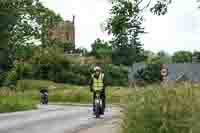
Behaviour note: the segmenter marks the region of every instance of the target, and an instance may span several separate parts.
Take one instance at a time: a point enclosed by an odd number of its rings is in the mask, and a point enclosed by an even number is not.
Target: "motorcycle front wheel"
[[[100,113],[101,109],[100,111],[100,105],[98,104],[96,104],[95,108],[95,112],[96,118],[100,118]]]

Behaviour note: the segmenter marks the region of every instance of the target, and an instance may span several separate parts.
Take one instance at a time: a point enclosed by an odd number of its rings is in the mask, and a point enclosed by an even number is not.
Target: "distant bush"
[[[137,80],[144,81],[144,82],[149,84],[156,83],[160,82],[161,79],[160,74],[160,64],[147,64],[147,67],[144,68],[137,71],[137,72],[134,76]]]
[[[17,80],[22,79],[28,79],[32,78],[33,71],[32,70],[32,65],[30,64],[25,63],[23,64],[16,64],[14,68],[9,71],[6,75],[4,85],[9,86],[11,86],[16,85],[17,81]]]
[[[51,81],[41,80],[18,80],[17,83],[16,87],[18,91],[22,91],[33,90],[37,90],[37,91],[44,87],[54,86],[55,84],[55,83]]]
[[[127,86],[128,84],[128,68],[124,66],[107,65],[106,65],[104,67],[105,74],[106,74],[109,85],[118,86]]]
[[[3,86],[3,84],[5,81],[6,76],[6,72],[1,72],[0,75],[0,86]]]
[[[90,77],[91,76],[94,65],[88,64],[74,64],[69,61],[69,59],[62,55],[58,54],[59,53],[58,51],[54,53],[52,49],[50,49],[45,52],[46,51],[41,51],[41,53],[39,53],[35,54],[31,61],[28,62],[30,63],[22,63],[18,62],[13,69],[10,70],[7,74],[4,85],[8,86],[12,85],[16,85],[17,81],[20,80],[28,79],[43,80],[48,80],[53,81],[57,83],[64,83],[78,85],[88,85]],[[124,86],[128,84],[128,71],[127,67],[122,66],[108,65],[104,65],[104,69],[109,85],[120,86]]]

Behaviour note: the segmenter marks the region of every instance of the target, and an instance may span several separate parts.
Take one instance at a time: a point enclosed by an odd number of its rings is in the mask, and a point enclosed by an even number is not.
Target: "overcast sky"
[[[196,0],[173,0],[173,3],[170,5],[168,14],[164,16],[158,17],[153,15],[149,13],[145,13],[145,17],[146,21],[145,21],[144,25],[148,34],[144,35],[142,40],[144,44],[145,49],[151,50],[155,52],[160,50],[164,50],[170,53],[172,53],[178,50],[200,50],[200,8],[198,11]],[[89,49],[92,42],[98,37],[102,39],[108,40],[110,38],[106,33],[102,31],[101,25],[109,16],[109,10],[111,6],[106,0],[41,0],[44,4],[44,5],[58,13],[66,20],[72,20],[73,13],[76,17],[76,45],[79,47],[84,47]]]

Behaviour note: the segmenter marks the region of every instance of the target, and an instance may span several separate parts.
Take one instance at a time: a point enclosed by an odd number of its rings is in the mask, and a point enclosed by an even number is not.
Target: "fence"
[[[200,82],[200,64],[186,63],[181,63],[179,64],[166,64],[167,70],[168,68],[168,73],[167,80],[172,81],[182,80],[186,80],[196,82]],[[138,70],[145,68],[148,65],[144,63],[136,63],[129,67],[129,74],[128,76],[129,82],[133,82],[138,80],[139,79],[135,79],[134,75],[136,74]]]
[[[168,70],[168,73],[167,80],[171,81],[178,80],[187,80],[195,82],[200,82],[200,64],[191,64],[187,63],[189,64],[168,64],[166,65]]]

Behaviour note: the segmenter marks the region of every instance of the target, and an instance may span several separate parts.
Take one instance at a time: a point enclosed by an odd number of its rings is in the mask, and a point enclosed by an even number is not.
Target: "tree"
[[[200,51],[195,51],[192,56],[192,62],[196,63],[200,63]]]
[[[42,3],[38,0],[16,0],[14,1],[0,1],[0,20],[1,18],[0,26],[0,30],[1,36],[0,34],[1,48],[0,52],[1,56],[1,63],[5,62],[5,63],[1,65],[5,66],[6,63],[8,67],[9,66],[13,64],[11,63],[15,60],[16,54],[16,48],[20,45],[27,45],[31,44],[36,40],[38,40],[42,42],[42,44],[46,46],[48,42],[47,36],[49,27],[58,22],[63,21],[61,17],[42,5]]]
[[[38,1],[32,6],[35,6],[32,11],[31,9],[28,13],[35,19],[33,19],[37,24],[36,28],[37,30],[36,34],[37,33],[35,37],[40,40],[44,48],[45,47],[50,43],[48,40],[48,32],[49,28],[56,24],[60,23],[58,22],[63,22],[63,21],[62,17],[58,14],[57,14],[53,11],[45,7],[42,3],[37,0],[34,1]]]
[[[145,0],[140,0],[139,4],[140,3],[148,2],[147,3],[142,5],[146,5],[142,8],[141,7],[141,11],[147,9],[149,9],[151,13],[153,13],[155,15],[162,16],[160,15],[165,15],[168,11],[168,7],[172,2],[174,0],[147,0],[149,1]],[[196,0],[197,4],[198,4],[198,8],[200,8],[200,4],[199,6],[200,0]],[[112,2],[116,0],[107,0]],[[152,5],[153,2],[153,7]]]
[[[159,15],[165,15],[168,11],[168,5],[172,3],[172,0],[147,0],[149,1],[145,0],[140,0],[139,2],[138,0],[138,5],[142,3],[142,5],[144,5],[141,9],[140,7],[140,11],[142,11],[146,9],[149,9],[150,11],[151,12],[155,15],[161,16]],[[117,0],[108,0],[113,3],[113,2]],[[153,7],[152,5],[153,2]]]
[[[10,32],[14,26],[17,22],[20,16],[19,15],[17,12],[17,4],[13,2],[9,1],[0,1],[0,34],[0,69],[6,70],[10,66],[9,53],[9,41],[11,37],[11,33]]]
[[[191,63],[192,61],[192,52],[188,51],[178,51],[177,53],[176,51],[172,57],[172,61],[175,63]]]
[[[112,3],[112,8],[110,11],[110,16],[111,16],[108,20],[106,30],[114,36],[113,41],[112,39],[113,53],[113,61],[115,64],[119,64],[130,65],[135,62],[139,62],[144,60],[144,56],[143,45],[140,41],[140,35],[144,33],[144,28],[142,27],[143,17],[139,8],[139,6],[140,2],[137,0],[133,1],[123,0],[113,0]]]
[[[157,54],[158,58],[160,59],[160,63],[163,64],[167,64],[172,63],[172,58],[171,57],[167,52],[163,51],[159,51]]]
[[[157,16],[164,15],[168,12],[168,5],[171,4],[172,0],[158,0],[154,6],[150,8],[150,11],[155,15],[159,15]]]
[[[112,47],[108,42],[104,42],[104,41],[98,38],[98,40],[97,38],[91,46],[92,48],[91,55],[92,55],[100,59],[103,59],[107,57],[110,58],[112,55]]]
[[[14,57],[18,60],[22,59],[26,61],[30,60],[32,57],[34,53],[34,51],[36,47],[36,46],[29,44],[27,45],[18,45],[16,48],[16,55],[15,53],[16,57]]]
[[[88,54],[88,50],[87,49],[82,47],[79,47],[75,49],[74,52],[80,54],[84,56],[87,56]]]

